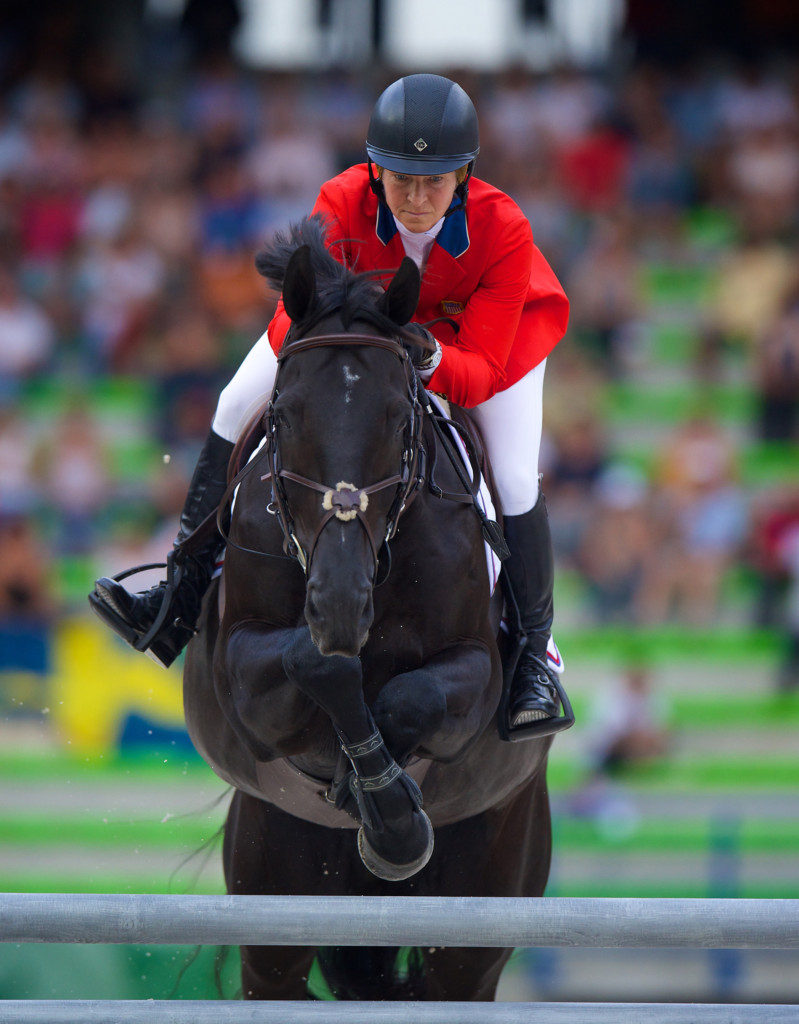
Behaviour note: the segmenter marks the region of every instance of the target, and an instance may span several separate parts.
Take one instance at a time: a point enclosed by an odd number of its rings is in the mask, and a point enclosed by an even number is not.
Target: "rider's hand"
[[[408,323],[405,327],[406,331],[416,335],[429,345],[435,346],[430,350],[426,349],[415,349],[412,355],[412,361],[421,379],[426,382],[431,378],[442,357],[441,345],[435,338],[428,329],[417,323]]]

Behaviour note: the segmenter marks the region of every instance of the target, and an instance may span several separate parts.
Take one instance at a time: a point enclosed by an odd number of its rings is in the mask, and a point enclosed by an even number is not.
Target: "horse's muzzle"
[[[314,644],[324,656],[338,655],[356,657],[367,640],[374,613],[371,586],[364,584],[359,586],[353,582],[344,590],[323,586],[312,577],[308,582],[305,609],[305,616]]]

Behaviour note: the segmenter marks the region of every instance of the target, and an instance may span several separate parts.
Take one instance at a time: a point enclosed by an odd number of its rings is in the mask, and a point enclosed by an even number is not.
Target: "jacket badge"
[[[463,313],[465,308],[462,302],[455,300],[443,300],[441,303],[441,310],[446,315],[457,315]]]

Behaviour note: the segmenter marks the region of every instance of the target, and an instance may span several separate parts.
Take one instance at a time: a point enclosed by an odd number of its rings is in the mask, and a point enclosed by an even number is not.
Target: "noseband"
[[[343,522],[359,521],[367,537],[374,561],[373,582],[376,582],[380,550],[396,533],[400,516],[414,496],[423,474],[423,451],[421,443],[422,415],[417,377],[407,351],[399,342],[384,337],[358,334],[333,334],[302,338],[284,345],[278,356],[279,365],[297,353],[324,347],[369,347],[387,351],[398,357],[405,368],[411,417],[398,473],[365,487],[341,480],[333,486],[315,481],[283,467],[280,452],[278,422],[273,408],[277,390],[268,404],[264,416],[270,472],[260,478],[272,481],[273,502],[269,510],[276,515],[283,534],[285,552],[296,558],[306,575],[309,571],[315,548],[324,529],[333,518]],[[284,484],[287,480],[323,494],[320,504],[321,517],[307,552],[302,547],[297,537]],[[370,496],[391,487],[396,487],[396,492],[387,516],[385,535],[378,546],[371,527],[365,516]]]

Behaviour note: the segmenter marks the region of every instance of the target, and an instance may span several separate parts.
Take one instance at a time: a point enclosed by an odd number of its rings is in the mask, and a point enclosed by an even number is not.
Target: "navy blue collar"
[[[383,200],[378,200],[378,211],[376,227],[376,232],[381,242],[386,246],[398,231],[393,215],[387,205]]]
[[[465,207],[458,196],[454,196],[449,214],[445,218],[441,229],[435,239],[435,243],[445,250],[452,258],[458,258],[468,249],[470,244]],[[393,215],[385,202],[381,200],[378,203],[378,211],[376,227],[376,232],[382,244],[387,245],[398,231]]]

